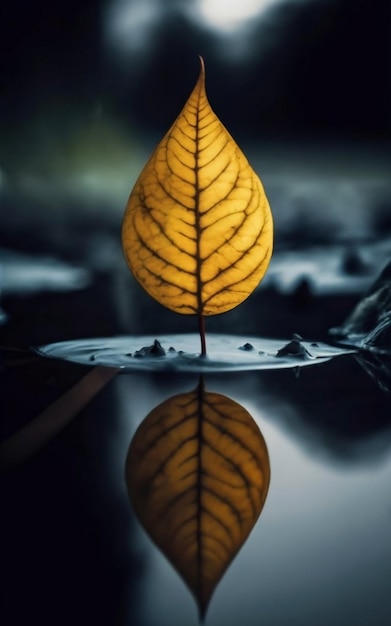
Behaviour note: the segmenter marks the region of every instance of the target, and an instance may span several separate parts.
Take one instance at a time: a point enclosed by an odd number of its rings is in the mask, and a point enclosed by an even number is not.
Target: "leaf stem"
[[[199,331],[201,343],[201,356],[206,356],[207,352],[206,347],[206,343],[205,324],[205,320],[204,315],[200,314],[198,315]]]

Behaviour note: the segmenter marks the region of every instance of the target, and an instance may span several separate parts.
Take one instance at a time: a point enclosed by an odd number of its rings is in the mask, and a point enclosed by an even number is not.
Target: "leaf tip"
[[[200,624],[204,624],[205,622],[208,605],[209,604],[205,603],[198,602],[198,612],[199,622]]]
[[[205,63],[203,58],[200,54],[199,56],[200,66],[200,75],[201,77],[205,77]]]

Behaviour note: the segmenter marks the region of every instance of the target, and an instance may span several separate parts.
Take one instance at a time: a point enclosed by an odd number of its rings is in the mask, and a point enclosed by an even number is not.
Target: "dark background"
[[[224,52],[220,36],[204,24],[191,20],[185,9],[191,2],[164,2],[158,19],[151,18],[152,28],[147,30],[139,45],[132,49],[133,31],[121,47],[114,45],[115,35],[110,36],[108,2],[86,0],[82,3],[71,1],[52,4],[41,2],[4,3],[2,9],[1,32],[1,133],[11,129],[14,141],[23,141],[17,131],[39,112],[50,113],[55,106],[75,108],[81,120],[100,101],[128,124],[133,123],[148,133],[152,128],[163,132],[193,85],[198,53],[206,58],[210,98],[228,126],[234,124],[238,133],[283,139],[290,138],[330,139],[390,140],[391,121],[390,62],[390,7],[387,0],[329,0],[294,2],[276,2],[266,15],[252,21],[251,29],[235,36],[245,40],[244,52],[235,56]],[[7,155],[2,141],[2,160]]]
[[[259,171],[271,203],[276,226],[274,258],[262,288],[236,311],[208,321],[207,330],[288,338],[295,331],[312,340],[328,339],[328,329],[342,322],[391,256],[390,168],[391,164],[391,6],[388,0],[282,0],[228,35],[201,22],[186,0],[152,2],[134,0],[128,31],[122,16],[123,31],[112,27],[118,3],[105,1],[26,2],[3,3],[0,10],[0,323],[0,435],[4,440],[82,377],[85,369],[32,357],[29,346],[74,338],[196,330],[194,320],[164,311],[137,288],[124,263],[119,241],[121,221],[128,194],[151,149],[175,119],[197,79],[200,53],[206,59],[208,95],[212,106]],[[183,619],[159,614],[159,603],[142,617],[143,593],[154,603],[147,577],[149,564],[124,490],[122,466],[132,429],[157,402],[195,382],[148,375],[115,381],[57,438],[32,459],[1,479],[0,614],[3,626],[21,626],[29,619],[43,624],[131,624],[182,623]],[[283,431],[289,444],[335,475],[325,485],[327,493],[337,493],[345,472],[352,472],[359,484],[363,472],[368,491],[380,494],[373,506],[383,521],[389,519],[389,496],[380,479],[370,483],[375,471],[388,457],[390,398],[354,359],[304,369],[297,379],[288,371],[232,379],[232,390],[256,409],[261,423],[264,414]],[[274,449],[275,494],[269,523],[277,521],[280,536],[295,537],[295,527],[314,535],[326,564],[328,555],[344,554],[351,569],[347,578],[326,587],[334,599],[347,586],[357,596],[355,572],[365,571],[377,590],[367,596],[368,607],[377,606],[376,624],[387,624],[391,612],[386,587],[390,558],[386,534],[372,535],[381,522],[366,510],[366,544],[375,556],[355,567],[361,534],[347,556],[343,530],[330,550],[321,540],[336,519],[349,519],[352,529],[361,515],[359,498],[343,506],[331,499],[336,517],[315,528],[308,510],[321,511],[322,498],[316,486],[302,493],[305,515],[296,518],[289,496],[279,508],[279,494],[292,494],[292,484],[307,484],[306,480],[280,453],[278,439]],[[299,619],[305,603],[305,584],[295,606],[299,626],[319,622],[317,601],[326,624],[372,626],[371,618],[350,598],[322,605],[322,581],[311,596],[313,613]],[[280,582],[291,590],[289,567],[300,573],[295,556],[281,563]],[[279,606],[280,586],[267,587],[268,595]],[[230,377],[217,381],[223,393],[231,391]],[[293,625],[289,611],[281,617],[278,626]],[[77,289],[73,272],[86,272]],[[264,626],[274,626],[273,618],[264,614]],[[168,593],[181,595],[180,581]]]

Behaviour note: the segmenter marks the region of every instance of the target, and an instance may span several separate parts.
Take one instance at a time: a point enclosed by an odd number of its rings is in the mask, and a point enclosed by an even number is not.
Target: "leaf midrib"
[[[199,211],[200,197],[199,174],[199,126],[200,122],[199,118],[200,114],[200,102],[202,91],[203,82],[199,84],[198,94],[198,98],[196,110],[195,143],[195,190],[194,197],[196,240],[196,272],[197,294],[197,301],[198,315],[201,317],[203,313],[202,285],[201,276],[201,237],[202,235],[200,209]],[[204,79],[202,76],[202,82]]]
[[[201,621],[202,621],[206,607],[203,600],[202,585],[203,560],[202,531],[202,520],[203,516],[202,503],[202,487],[203,466],[202,451],[204,442],[203,433],[203,425],[204,419],[203,408],[204,386],[203,381],[201,376],[197,389],[197,399],[198,405],[197,409],[198,421],[198,427],[197,431],[198,441],[198,456],[197,479],[197,544],[198,548],[197,559],[197,596],[199,604]]]

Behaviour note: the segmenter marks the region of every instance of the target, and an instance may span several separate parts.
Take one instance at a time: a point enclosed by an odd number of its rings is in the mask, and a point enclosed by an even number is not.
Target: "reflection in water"
[[[185,379],[176,374],[117,376],[91,406],[36,454],[0,480],[2,509],[0,523],[0,573],[3,601],[0,617],[1,625],[24,624],[33,614],[40,624],[62,626],[68,623],[122,626],[182,626],[196,623],[190,596],[161,553],[135,530],[123,478],[123,462],[139,418],[158,405],[139,429],[148,439],[138,452],[145,451],[132,475],[146,483],[151,478],[150,459],[160,451],[164,462],[170,441],[173,453],[161,472],[159,489],[143,493],[162,498],[174,484],[167,477],[195,466],[194,459],[177,467],[190,453],[191,441],[182,446],[178,460],[175,436],[186,431],[190,437],[201,414],[205,423],[204,447],[215,430],[215,419],[224,432],[217,438],[228,458],[227,465],[214,463],[212,468],[226,471],[228,485],[219,483],[218,494],[243,492],[242,505],[247,501],[243,481],[229,469],[229,461],[237,463],[236,447],[226,445],[235,427],[252,421],[244,410],[221,394],[228,394],[247,407],[262,429],[273,466],[273,489],[262,512],[262,524],[256,525],[213,595],[207,622],[209,626],[259,626],[259,622],[267,626],[325,626],[346,624],[388,626],[391,614],[389,583],[391,575],[390,496],[391,465],[389,427],[389,396],[379,390],[353,359],[335,360],[319,368],[304,368],[297,379],[287,370],[213,376],[214,394],[201,388],[182,394]],[[16,388],[21,406],[34,405],[29,414],[38,415],[49,391],[38,397],[39,381],[47,378],[30,365],[25,373],[21,366],[9,368],[18,380],[13,386],[6,377],[8,392]],[[170,525],[176,541],[180,514],[179,501],[156,519],[168,537]],[[79,369],[66,365],[58,375],[62,389],[71,388],[80,377]],[[267,455],[263,469],[264,497],[268,479]],[[97,372],[87,380],[90,384],[106,374]],[[260,436],[254,425],[248,429],[252,439]],[[167,433],[158,427],[165,423],[173,426]],[[20,374],[35,382],[27,387]],[[14,413],[0,415],[10,423]],[[234,520],[224,513],[224,524]],[[162,397],[175,396],[161,405]],[[138,433],[132,447],[141,442]]]
[[[45,409],[34,419],[4,441],[0,443],[0,476],[26,461],[35,454],[61,431],[98,394],[119,371],[113,368],[97,367],[91,370],[76,384]]]
[[[391,262],[388,263],[369,290],[356,306],[340,327],[330,329],[330,334],[337,343],[358,348],[356,359],[362,365],[367,373],[376,380],[383,391],[391,392],[391,354],[390,349],[391,327],[391,298],[390,294],[391,278]]]
[[[206,391],[201,377],[199,383],[193,391],[173,396],[153,409],[139,427],[130,445],[126,463],[126,480],[130,498],[136,513],[147,532],[180,574],[197,600],[202,619],[214,590],[229,564],[248,536],[263,508],[269,487],[270,473],[269,457],[264,439],[257,425],[246,409],[226,396]]]
[[[391,393],[391,355],[389,350],[373,350],[362,350],[355,358],[370,376],[376,381],[379,386],[384,392]]]

